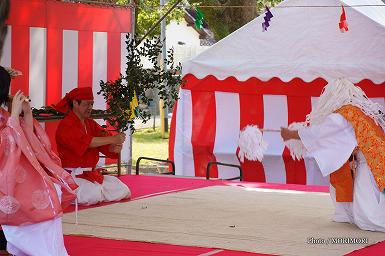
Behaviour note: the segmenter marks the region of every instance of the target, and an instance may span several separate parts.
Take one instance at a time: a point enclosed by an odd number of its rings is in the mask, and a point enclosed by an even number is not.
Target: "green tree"
[[[171,6],[178,0],[169,0],[166,5],[161,9],[159,0],[137,0],[136,3],[137,6],[136,11],[136,32],[135,30],[137,36],[142,37],[150,28],[154,24],[161,18],[164,13],[171,8]],[[181,8],[176,8],[167,16],[166,21],[167,25],[171,20],[175,20],[179,21],[183,19],[184,13]],[[160,35],[160,25],[149,35],[149,38]],[[119,4],[128,4],[130,0],[117,0],[116,3]]]
[[[193,8],[199,6],[206,6],[200,8],[204,15],[204,20],[208,25],[209,29],[213,31],[215,36],[216,40],[220,40],[252,20],[264,11],[264,6],[273,6],[284,0],[183,0],[182,4],[186,6],[191,4]],[[143,36],[144,34],[161,16],[165,12],[174,4],[176,0],[170,0],[162,10],[159,6],[159,0],[136,0],[137,7],[136,18],[136,32],[139,37]],[[167,24],[172,20],[182,20],[185,14],[181,8],[176,8],[167,18]],[[118,4],[128,4],[130,0],[99,0],[97,1],[110,3],[115,1]],[[156,28],[150,36],[151,37],[160,34],[160,28]]]
[[[183,84],[182,79],[180,74],[181,68],[180,64],[175,65],[172,49],[167,52],[167,58],[163,60],[169,69],[164,70],[159,63],[158,59],[162,51],[162,44],[159,38],[155,39],[146,39],[141,46],[137,47],[138,43],[138,39],[132,38],[127,35],[126,40],[128,53],[126,57],[127,63],[127,68],[125,73],[120,75],[120,78],[114,81],[100,82],[101,90],[97,93],[102,95],[108,104],[106,120],[119,131],[124,131],[130,128],[134,131],[134,115],[139,118],[144,122],[148,121],[150,117],[150,113],[145,109],[139,108],[133,103],[138,100],[145,105],[148,105],[150,99],[146,96],[146,91],[156,89],[160,98],[164,100],[165,105],[172,108],[175,101],[178,97],[178,87]],[[152,63],[152,68],[148,69],[143,68],[142,61],[143,57]]]

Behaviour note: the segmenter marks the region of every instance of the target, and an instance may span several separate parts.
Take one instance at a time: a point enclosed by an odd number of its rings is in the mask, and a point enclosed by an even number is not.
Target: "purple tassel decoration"
[[[273,16],[268,7],[266,5],[266,10],[264,20],[265,20],[262,24],[262,30],[263,32],[267,31],[267,29],[270,25],[269,23],[271,19]]]

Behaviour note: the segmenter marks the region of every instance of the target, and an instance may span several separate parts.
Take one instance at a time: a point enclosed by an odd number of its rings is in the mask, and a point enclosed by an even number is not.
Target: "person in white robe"
[[[364,230],[385,232],[385,195],[384,191],[380,191],[366,160],[364,155],[358,147],[357,139],[354,128],[349,121],[344,118],[341,114],[334,112],[343,106],[350,105],[357,107],[367,116],[373,119],[377,125],[381,127],[383,132],[385,132],[385,126],[384,107],[369,100],[362,90],[345,79],[338,79],[336,83],[327,85],[319,100],[318,106],[307,116],[306,125],[298,130],[293,130],[285,128],[281,128],[281,135],[284,141],[295,140],[303,145],[306,150],[303,154],[307,154],[315,159],[323,176],[327,176],[339,169],[353,156],[355,160],[351,162],[354,180],[353,187],[353,198],[352,202],[337,202],[336,197],[336,190],[331,184],[330,189],[330,194],[335,207],[335,212],[332,219],[337,222],[344,222],[353,223]]]

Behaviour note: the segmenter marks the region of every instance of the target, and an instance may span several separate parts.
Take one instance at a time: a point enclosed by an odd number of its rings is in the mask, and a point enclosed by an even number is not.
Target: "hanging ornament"
[[[130,103],[130,109],[127,109],[125,112],[130,116],[129,120],[132,121],[138,116],[139,116],[139,112],[138,105],[139,107],[138,100],[136,94],[136,92],[134,92],[134,95]]]
[[[202,29],[203,27],[204,14],[203,13],[199,8],[196,8],[196,15],[195,20],[194,24],[195,22],[195,27],[198,29]]]
[[[341,13],[339,26],[341,33],[347,32],[348,30],[348,24],[347,24],[345,11],[343,5],[342,8],[342,13]]]
[[[271,19],[273,16],[268,7],[266,5],[265,9],[266,8],[265,14],[264,21],[262,24],[262,30],[263,32],[267,31],[267,29],[270,25],[269,23]]]

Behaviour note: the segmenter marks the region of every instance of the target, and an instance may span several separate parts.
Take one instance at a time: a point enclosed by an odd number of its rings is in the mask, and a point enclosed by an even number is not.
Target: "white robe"
[[[335,188],[330,185],[330,194],[335,206],[335,212],[332,219],[337,222],[347,222],[356,224],[360,229],[385,232],[385,192],[380,192],[364,156],[360,150],[357,154],[357,172],[354,180],[353,195],[353,202],[336,202]],[[310,156],[314,157],[323,175],[326,176],[339,169],[349,158],[353,151],[358,145],[352,125],[340,114],[334,113],[330,115],[320,124],[299,130],[299,135]]]
[[[64,243],[62,229],[62,217],[29,225],[19,226],[1,225],[7,241],[7,251],[11,254],[17,256],[67,256],[68,254],[65,248]],[[55,184],[55,187],[60,199],[61,197],[61,188]]]

